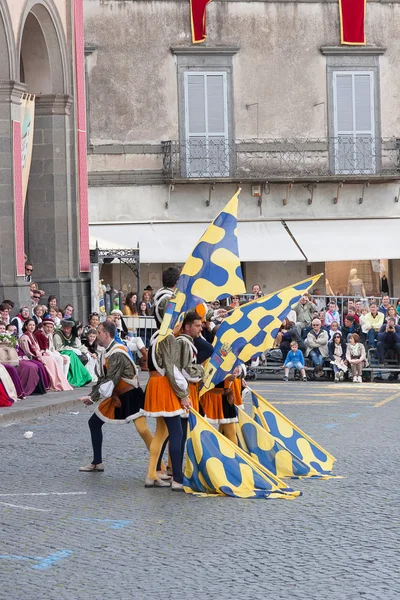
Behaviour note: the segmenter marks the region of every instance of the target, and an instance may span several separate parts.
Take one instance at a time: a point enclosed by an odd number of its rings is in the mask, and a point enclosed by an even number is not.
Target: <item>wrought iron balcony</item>
[[[165,180],[173,181],[182,180],[273,181],[307,180],[316,181],[322,180],[371,179],[400,179],[400,138],[385,139],[366,136],[341,136],[336,138],[314,139],[273,139],[229,140],[221,138],[194,138],[187,141],[162,141],[163,163],[163,175]]]

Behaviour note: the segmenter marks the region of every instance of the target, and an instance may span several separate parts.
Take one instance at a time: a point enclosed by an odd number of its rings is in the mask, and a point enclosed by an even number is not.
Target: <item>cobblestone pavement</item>
[[[0,499],[0,599],[8,599],[162,599],[288,599],[315,600],[400,598],[399,542],[399,449],[398,434],[400,386],[257,382],[252,386],[337,457],[336,470],[344,479],[292,482],[305,495],[293,501],[198,498],[164,489],[143,488],[148,452],[132,426],[104,426],[105,473],[78,473],[78,467],[91,459],[87,420],[91,409],[79,406],[79,414],[54,415],[0,429],[1,472]],[[32,440],[22,437],[27,429],[33,432]]]

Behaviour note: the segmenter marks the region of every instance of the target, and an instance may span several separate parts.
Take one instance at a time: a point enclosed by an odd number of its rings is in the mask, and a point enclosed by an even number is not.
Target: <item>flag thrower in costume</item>
[[[259,424],[242,410],[237,410],[238,416],[237,435],[240,447],[251,455],[258,462],[278,477],[305,478],[309,477],[326,479],[332,477],[330,474],[322,474],[313,467],[302,460],[295,454],[286,448],[280,440],[272,436],[270,432]]]
[[[366,43],[364,27],[366,8],[366,0],[339,0],[340,23],[341,39],[341,44],[352,45],[365,45]]]
[[[258,424],[269,432],[274,439],[279,441],[290,453],[298,458],[312,469],[323,475],[328,475],[332,473],[333,465],[336,459],[308,436],[286,417],[262,397],[253,391],[251,391],[251,395],[253,412],[252,414],[253,418]]]
[[[161,325],[157,343],[166,337],[183,319],[184,313],[202,303],[225,298],[232,295],[245,293],[246,289],[243,280],[238,253],[237,222],[238,198],[240,190],[236,193],[203,234],[183,268],[173,297],[168,305]]]
[[[188,493],[203,495],[221,495],[244,498],[275,498],[292,499],[302,494],[290,488],[284,482],[280,480],[215,429],[191,407],[189,415],[189,429],[187,441],[187,452],[184,477],[184,490]]]
[[[258,356],[267,349],[272,347],[282,321],[284,320],[294,304],[298,302],[303,294],[314,285],[321,275],[317,275],[274,293],[252,301],[237,308],[221,323],[214,340],[214,352],[205,366],[204,385],[200,392],[200,396],[214,388],[216,384],[224,380],[233,370],[236,366]]]
[[[206,6],[212,0],[190,0],[190,4],[192,39],[192,43],[200,43],[205,41],[206,37]]]

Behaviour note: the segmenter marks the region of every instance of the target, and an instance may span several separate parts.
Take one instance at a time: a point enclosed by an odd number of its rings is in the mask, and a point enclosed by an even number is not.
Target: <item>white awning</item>
[[[351,260],[367,260],[400,258],[400,245],[399,240],[400,220],[396,219],[348,219],[350,220],[300,221],[286,221],[288,228],[306,256],[309,262],[317,262]]]
[[[136,248],[138,241],[140,246],[141,263],[184,263],[207,227],[209,223],[174,223],[166,222],[149,224],[114,224],[90,225],[90,247],[95,248],[97,239],[99,248],[109,249],[130,248]],[[253,221],[251,222],[239,222],[238,226],[239,248],[239,254],[242,262],[285,261],[305,260],[303,256],[280,222]]]

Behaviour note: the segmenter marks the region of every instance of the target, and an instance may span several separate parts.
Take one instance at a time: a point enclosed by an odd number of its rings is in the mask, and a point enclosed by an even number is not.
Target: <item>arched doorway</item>
[[[77,199],[75,175],[75,139],[74,122],[71,113],[72,97],[70,93],[70,69],[65,35],[53,0],[28,0],[21,25],[18,44],[20,81],[25,84],[27,93],[35,95],[34,135],[31,167],[25,206],[25,252],[34,265],[34,278],[48,294],[55,294],[61,303],[71,302],[79,303],[81,294],[78,261],[78,228]]]

